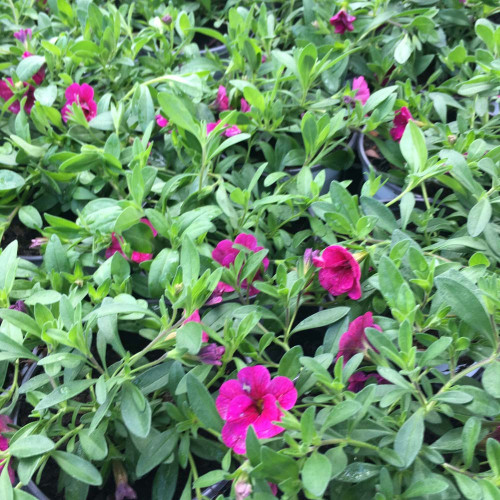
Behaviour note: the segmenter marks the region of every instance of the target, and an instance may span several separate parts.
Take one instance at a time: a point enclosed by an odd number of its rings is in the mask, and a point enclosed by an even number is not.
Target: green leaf
[[[461,492],[466,499],[473,500],[477,500],[483,498],[479,484],[471,478],[463,474],[451,471],[454,477]]]
[[[347,400],[342,402],[335,405],[326,418],[321,430],[325,430],[349,419],[354,416],[360,411],[362,407],[360,403],[354,400]]]
[[[438,290],[443,296],[445,304],[450,305],[454,313],[470,327],[473,331],[477,331],[484,335],[495,346],[495,341],[488,315],[483,305],[475,293],[468,288],[462,283],[451,277],[441,275],[436,278],[435,282]]]
[[[500,477],[500,444],[497,440],[492,438],[488,438],[486,448],[487,452],[487,456],[488,462],[493,473],[495,477]]]
[[[267,477],[275,482],[280,482],[289,479],[297,479],[299,474],[298,463],[293,458],[276,452],[264,445],[261,449],[261,466]]]
[[[133,384],[129,382],[125,382],[122,387],[121,398],[121,412],[122,418],[126,426],[130,433],[140,438],[146,438],[150,432],[151,426],[151,409],[149,403],[139,389]]]
[[[93,379],[91,380],[80,380],[68,382],[63,385],[56,388],[39,402],[34,409],[36,412],[56,405],[73,397],[87,389],[96,382]]]
[[[0,309],[0,318],[8,322],[26,332],[34,335],[41,338],[42,331],[40,327],[33,318],[23,312],[11,309]]]
[[[207,473],[197,479],[193,484],[194,487],[203,488],[213,485],[225,479],[227,473],[223,470],[215,470]]]
[[[411,41],[408,35],[409,34],[405,34],[403,38],[397,45],[395,48],[394,57],[396,62],[400,64],[405,64],[411,55],[412,51],[412,46]]]
[[[46,87],[40,87],[36,88],[34,94],[36,101],[43,105],[48,107],[52,106],[55,101],[57,97],[57,87],[55,84],[51,84]]]
[[[293,329],[291,333],[295,333],[301,331],[322,327],[328,325],[335,323],[344,317],[349,312],[350,308],[346,307],[337,307],[335,308],[327,309],[316,313],[308,317],[302,321]]]
[[[18,246],[17,240],[14,240],[3,249],[0,255],[0,289],[4,291],[7,295],[10,294],[16,275],[18,264],[17,256]]]
[[[439,493],[447,489],[449,486],[448,482],[444,480],[437,477],[430,477],[417,481],[410,486],[403,494],[403,498],[415,498]]]
[[[26,226],[31,229],[38,229],[42,227],[43,223],[41,216],[37,209],[32,206],[29,205],[21,207],[19,211],[18,216],[21,222]]]
[[[163,111],[168,119],[172,122],[196,136],[199,132],[199,127],[194,120],[193,116],[184,103],[182,99],[173,94],[165,92],[163,92],[158,95],[158,100]]]
[[[38,362],[38,358],[28,349],[22,345],[18,343],[3,333],[0,333],[0,356],[4,359],[8,358],[3,356],[6,354],[10,355],[9,359],[30,359]]]
[[[388,97],[395,93],[397,86],[393,85],[379,90],[370,95],[369,99],[365,104],[362,111],[366,114],[373,110],[380,104],[385,101]]]
[[[57,273],[70,272],[70,267],[69,260],[58,236],[54,234],[50,237],[49,244],[48,242],[45,254],[44,263],[48,271],[54,271]]]
[[[500,398],[500,362],[496,361],[495,362],[487,366],[482,376],[481,382],[487,393],[496,398]]]
[[[424,135],[420,128],[416,125],[414,121],[410,120],[406,127],[400,142],[400,149],[403,156],[409,165],[412,172],[415,173],[423,172],[426,166],[428,154]]]
[[[55,443],[50,439],[43,435],[30,435],[26,435],[9,444],[9,450],[12,455],[18,458],[24,458],[44,454],[54,449]]]
[[[467,470],[471,465],[473,460],[475,448],[477,444],[480,435],[481,427],[481,421],[476,417],[470,417],[465,424],[463,428],[462,435],[463,449],[464,465]]]
[[[6,191],[16,189],[24,186],[25,182],[23,177],[17,173],[9,170],[0,170],[0,191]]]
[[[103,432],[100,428],[91,433],[89,429],[82,429],[79,434],[80,443],[87,457],[91,460],[98,460],[96,461],[104,460],[108,454],[108,448],[106,439]]]
[[[425,428],[423,414],[421,409],[419,409],[403,424],[397,433],[394,444],[394,449],[401,458],[405,468],[409,467],[413,462],[418,454],[422,446]]]
[[[332,467],[330,460],[326,456],[315,451],[307,458],[301,471],[302,481],[305,489],[317,497],[321,497],[326,490],[331,477]]]
[[[51,455],[64,472],[65,472],[71,477],[84,483],[99,487],[102,483],[102,478],[100,472],[88,461],[76,455],[61,451],[54,451]]]
[[[142,477],[168,458],[172,453],[176,447],[178,442],[178,436],[173,428],[166,431],[158,435],[150,436],[149,445],[147,446],[148,452],[140,454],[136,468],[136,473],[138,477]]]
[[[32,55],[23,59],[22,59],[17,68],[16,73],[20,80],[27,82],[42,66],[45,62],[45,57],[36,55]]]
[[[391,210],[379,201],[371,197],[361,196],[360,200],[363,211],[365,215],[371,215],[377,217],[378,220],[376,225],[390,234],[399,228],[397,222]]]
[[[187,387],[187,392],[191,408],[202,424],[208,428],[219,431],[222,427],[222,421],[216,409],[214,400],[203,383],[196,377],[191,374],[188,374],[186,379]]]
[[[467,220],[467,231],[471,237],[476,237],[480,235],[484,230],[489,222],[491,218],[492,212],[492,208],[490,203],[487,197],[483,197],[478,203],[473,206],[468,215]]]
[[[419,365],[424,367],[433,359],[437,357],[443,353],[450,345],[452,341],[452,337],[441,337],[433,342],[422,355]]]
[[[178,329],[176,336],[176,344],[177,348],[182,349],[186,349],[188,353],[194,355],[198,353],[200,349],[201,345],[202,335],[202,326],[198,323],[191,321],[185,324]]]

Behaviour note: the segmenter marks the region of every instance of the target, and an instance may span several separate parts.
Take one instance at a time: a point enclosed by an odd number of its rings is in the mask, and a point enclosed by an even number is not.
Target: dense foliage
[[[324,0],[202,0],[198,1],[0,0],[0,381],[0,498],[5,499],[252,499],[500,499],[500,66],[500,8],[496,0],[382,0],[347,2]]]

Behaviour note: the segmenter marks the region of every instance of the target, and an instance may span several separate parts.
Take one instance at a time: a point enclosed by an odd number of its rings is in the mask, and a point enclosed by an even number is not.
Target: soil
[[[4,234],[1,243],[2,248],[4,248],[10,243],[15,240],[18,240],[18,255],[21,256],[25,255],[34,256],[40,256],[39,248],[30,248],[31,240],[40,236],[40,234],[36,231],[28,228],[21,223],[17,217],[16,217]]]

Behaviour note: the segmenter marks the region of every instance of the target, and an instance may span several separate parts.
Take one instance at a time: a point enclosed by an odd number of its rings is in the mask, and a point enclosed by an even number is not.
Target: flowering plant
[[[316,0],[286,2],[146,0],[119,2],[49,0],[34,2],[0,1],[2,25],[0,57],[0,381],[0,499],[10,499],[233,499],[500,499],[500,395],[499,164],[499,29],[495,2],[336,2]]]

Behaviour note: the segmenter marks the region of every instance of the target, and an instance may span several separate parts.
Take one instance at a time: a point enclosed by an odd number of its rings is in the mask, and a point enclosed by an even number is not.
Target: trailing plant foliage
[[[18,1],[0,2],[0,217],[2,245],[0,256],[0,498],[20,500],[45,496],[75,500],[99,497],[171,499],[207,498],[478,499],[500,499],[499,187],[499,48],[498,6],[493,2],[450,0],[444,2],[216,1],[184,2]]]

